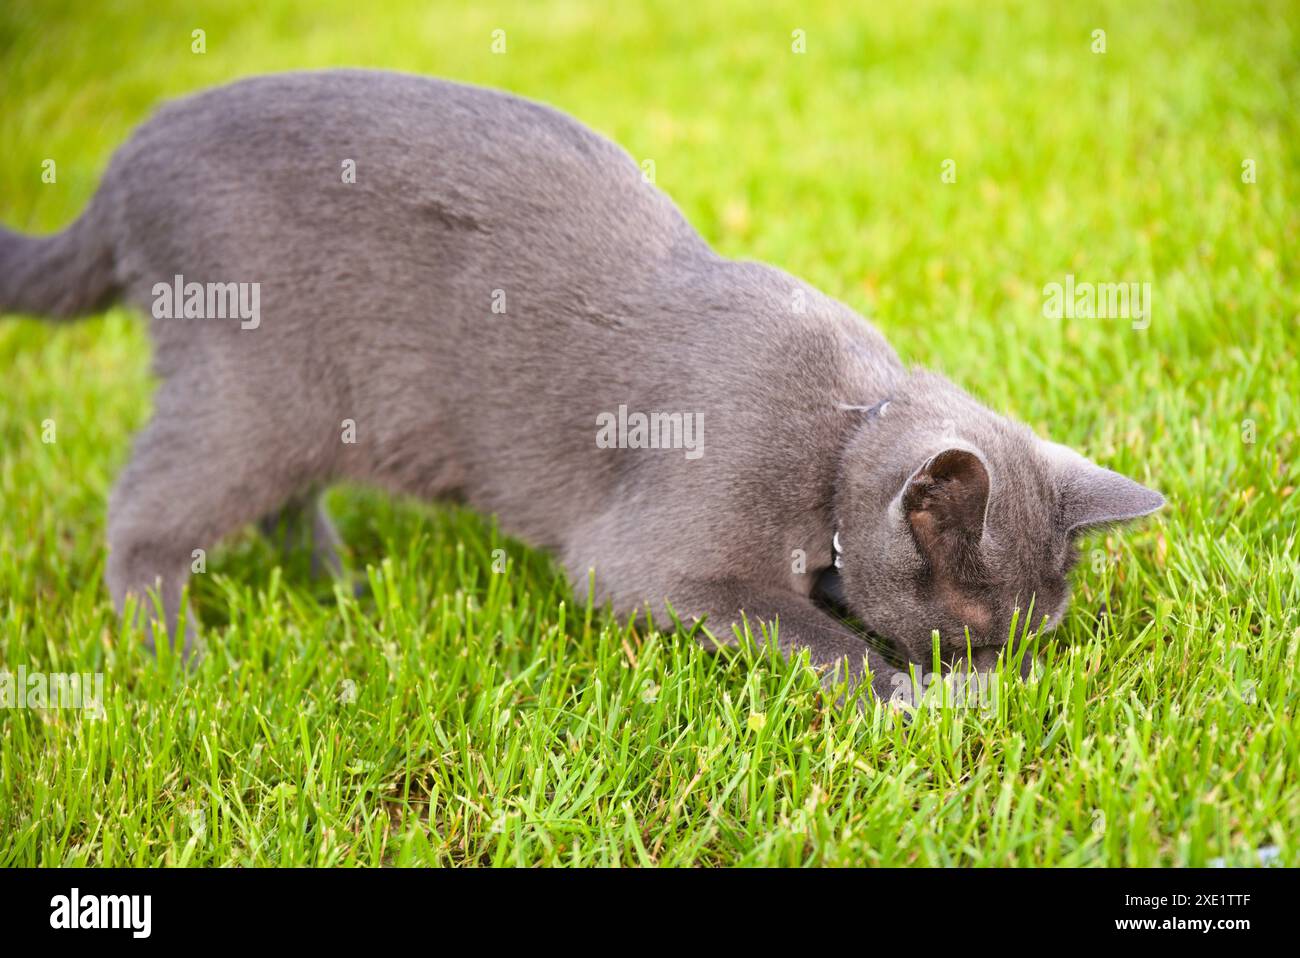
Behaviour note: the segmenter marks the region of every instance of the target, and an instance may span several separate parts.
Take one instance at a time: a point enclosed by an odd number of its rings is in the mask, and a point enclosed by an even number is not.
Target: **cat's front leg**
[[[777,647],[788,658],[808,649],[810,664],[821,673],[824,687],[829,688],[846,678],[852,687],[870,670],[873,695],[885,702],[911,687],[907,676],[889,664],[859,636],[816,606],[810,599],[795,592],[733,580],[685,583],[668,597],[674,612],[685,626],[704,619],[701,640],[733,645],[737,643],[736,629],[747,621],[752,635],[762,641],[762,625],[775,626]]]

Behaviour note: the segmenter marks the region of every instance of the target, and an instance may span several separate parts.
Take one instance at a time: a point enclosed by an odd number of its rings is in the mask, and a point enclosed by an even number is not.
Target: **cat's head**
[[[1027,428],[995,414],[940,376],[913,373],[888,405],[871,409],[845,453],[835,500],[843,604],[868,630],[889,640],[912,660],[928,667],[932,660],[932,631],[939,631],[941,656],[945,664],[965,657],[968,639],[977,668],[991,667],[1008,640],[1014,613],[1042,632],[1057,626],[1065,614],[1070,599],[1069,574],[1078,557],[1076,542],[1087,531],[1147,515],[1163,505],[1163,496],[1119,474],[1096,465],[1066,447],[1040,439]]]

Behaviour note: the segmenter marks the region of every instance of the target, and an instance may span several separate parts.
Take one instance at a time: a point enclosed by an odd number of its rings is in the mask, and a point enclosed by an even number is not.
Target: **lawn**
[[[711,656],[679,634],[630,629],[579,602],[547,556],[498,535],[490,518],[341,487],[330,496],[362,594],[311,578],[305,557],[284,557],[250,529],[213,552],[192,590],[209,651],[196,671],[142,652],[138,634],[118,624],[104,586],[106,494],[151,406],[146,325],[123,309],[61,328],[14,317],[0,324],[0,672],[103,673],[101,710],[0,708],[0,865],[176,865],[648,864],[671,865],[1196,865],[1300,862],[1300,596],[1296,490],[1300,228],[1300,38],[1293,3],[986,2],[653,4],[240,2],[213,8],[20,0],[0,6],[0,222],[35,233],[61,228],[85,205],[113,150],[161,100],[251,73],[341,65],[382,66],[500,87],[559,106],[628,148],[722,254],[774,262],[870,316],[907,360],[940,369],[996,408],[1165,493],[1170,505],[1151,521],[1086,541],[1072,610],[1031,682],[1002,682],[990,707],[858,708],[824,699],[814,674],[759,647]],[[1077,281],[1151,283],[1151,322],[1046,316],[1044,286]]]

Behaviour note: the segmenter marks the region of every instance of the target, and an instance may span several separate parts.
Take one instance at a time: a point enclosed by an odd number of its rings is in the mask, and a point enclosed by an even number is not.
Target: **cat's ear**
[[[990,488],[989,471],[982,457],[970,448],[949,448],[931,457],[912,474],[902,491],[902,511],[922,552],[931,559],[942,558],[955,549],[964,550],[978,543],[983,534]]]
[[[1046,443],[1049,458],[1053,465],[1060,506],[1058,521],[1062,532],[1068,535],[1081,534],[1092,528],[1109,525],[1140,518],[1161,508],[1166,503],[1162,495],[1114,471],[1098,466],[1067,447],[1054,443]]]

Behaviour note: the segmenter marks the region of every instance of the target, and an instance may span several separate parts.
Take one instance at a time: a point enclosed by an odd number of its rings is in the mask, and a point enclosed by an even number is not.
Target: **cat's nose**
[[[996,666],[1001,649],[994,647],[981,647],[972,649],[972,663],[977,671],[992,671]]]

